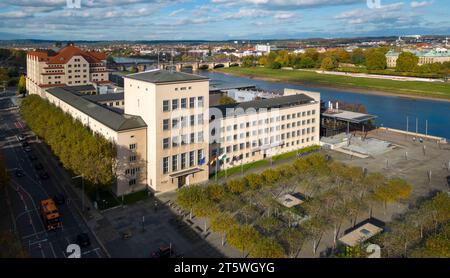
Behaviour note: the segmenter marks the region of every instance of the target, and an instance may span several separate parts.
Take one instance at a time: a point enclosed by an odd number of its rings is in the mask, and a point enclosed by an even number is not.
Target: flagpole
[[[218,174],[218,162],[216,159],[215,164],[216,162],[215,169],[215,182],[217,182]]]

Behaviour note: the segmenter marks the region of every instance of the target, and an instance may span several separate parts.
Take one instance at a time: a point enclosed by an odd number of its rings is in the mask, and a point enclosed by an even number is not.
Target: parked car
[[[173,253],[173,251],[170,246],[161,246],[158,250],[152,253],[151,258],[170,258]]]
[[[85,247],[90,246],[91,243],[89,237],[87,233],[81,233],[77,235],[76,242],[80,247]]]
[[[32,150],[30,146],[27,146],[24,148],[25,152],[31,152]]]
[[[18,177],[23,177],[25,175],[22,169],[18,169],[16,170],[15,171],[15,176]]]
[[[43,170],[43,168],[44,168],[42,164],[38,162],[38,164],[37,162],[34,166],[36,170]]]
[[[19,134],[18,137],[19,141],[25,141],[26,139],[26,135],[24,134]]]
[[[40,179],[45,180],[49,179],[49,177],[50,177],[48,173],[44,171],[42,171],[39,175]]]
[[[65,203],[65,196],[62,194],[57,194],[53,197],[53,201],[58,205],[66,204]]]

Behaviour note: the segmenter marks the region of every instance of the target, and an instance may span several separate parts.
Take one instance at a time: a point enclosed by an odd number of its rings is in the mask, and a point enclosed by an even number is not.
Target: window
[[[131,162],[136,161],[137,158],[136,155],[132,155],[129,157],[129,161]]]
[[[197,142],[202,143],[203,141],[203,132],[198,132],[197,141]]]
[[[186,98],[182,98],[181,101],[181,108],[183,109],[187,108],[187,99]]]
[[[172,110],[174,110],[178,109],[178,99],[173,99],[172,102]]]
[[[190,136],[190,142],[191,144],[195,143],[195,133],[191,133]]]
[[[179,142],[178,143],[178,138],[179,137],[176,136],[172,137],[172,147],[177,147]]]
[[[194,108],[195,106],[195,99],[196,98],[193,97],[189,98],[189,106],[190,108]]]
[[[163,149],[168,149],[170,144],[170,142],[169,138],[164,138],[163,141]]]
[[[178,158],[177,155],[173,155],[175,156],[172,156],[172,171],[177,171],[178,162]]]
[[[189,167],[191,167],[195,166],[195,152],[193,151],[192,150],[189,154]]]
[[[203,107],[203,97],[198,97],[198,107]]]
[[[165,112],[169,111],[169,102],[168,100],[164,100],[163,103],[163,112]]]
[[[163,130],[169,130],[170,128],[169,119],[164,119],[163,122]]]
[[[190,126],[195,126],[195,115],[190,115]]]
[[[181,169],[185,169],[186,167],[186,153],[182,153],[181,156]]]
[[[172,119],[172,128],[177,128],[178,124],[178,119],[174,118],[176,119]]]
[[[135,150],[137,148],[137,144],[130,144],[129,147],[130,150]]]
[[[136,179],[130,179],[129,182],[129,186],[135,185],[136,183]]]
[[[169,157],[164,157],[163,160],[163,174],[167,174],[169,170]]]
[[[197,117],[198,126],[199,125],[203,125],[203,114],[199,114]]]

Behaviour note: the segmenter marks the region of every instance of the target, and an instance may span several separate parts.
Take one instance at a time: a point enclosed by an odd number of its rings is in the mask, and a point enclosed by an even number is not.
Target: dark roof
[[[194,81],[209,80],[209,78],[198,75],[190,74],[182,72],[171,71],[165,70],[151,70],[149,71],[132,74],[123,77],[127,78],[144,81],[157,84],[164,83],[178,82],[187,81]]]
[[[277,108],[277,109],[290,107],[297,106],[310,103],[315,101],[314,99],[304,94],[298,94],[294,95],[284,96],[268,99],[254,100],[252,101],[237,103],[216,106],[212,106],[219,109],[222,111],[222,115],[226,117],[238,115],[250,108],[257,109],[255,110],[264,109],[270,109]],[[236,114],[232,111],[231,111],[233,109],[240,109],[235,111],[238,113]],[[226,112],[228,108],[228,113]]]
[[[61,88],[52,88],[47,90],[47,92],[93,118],[94,119],[102,123],[112,129],[116,131],[121,131],[138,128],[142,128],[147,126],[141,117],[117,113],[99,104],[97,104],[82,97],[72,93],[66,89],[67,87]]]
[[[124,100],[124,93],[107,93],[109,94],[90,95],[83,95],[82,97],[91,101],[97,102],[106,101],[113,101]]]
[[[256,86],[255,84],[243,83],[238,83],[221,80],[211,80],[209,86],[209,91],[212,92],[224,90],[236,89],[251,88],[255,88]]]
[[[65,90],[69,91],[73,93],[77,93],[89,91],[89,92],[94,91],[96,91],[96,88],[92,85],[76,85],[74,86],[67,86],[66,85]]]

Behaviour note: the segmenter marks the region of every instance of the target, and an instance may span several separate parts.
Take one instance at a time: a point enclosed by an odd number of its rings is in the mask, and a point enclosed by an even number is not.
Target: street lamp
[[[74,179],[81,178],[82,186],[82,210],[84,213],[85,209],[85,198],[84,194],[85,196],[84,189],[84,183],[83,174],[81,175],[79,175],[71,178]]]

